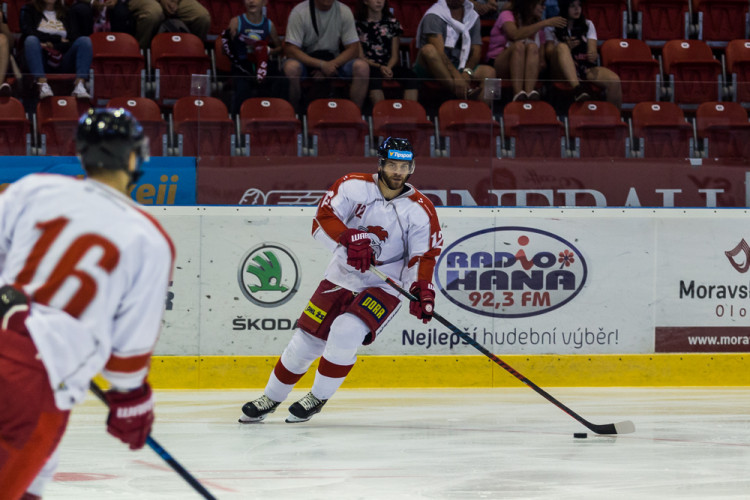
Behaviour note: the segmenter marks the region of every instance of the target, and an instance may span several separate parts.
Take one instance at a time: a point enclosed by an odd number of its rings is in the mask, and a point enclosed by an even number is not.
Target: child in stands
[[[274,82],[274,76],[278,76],[278,71],[273,71],[270,56],[281,53],[281,43],[275,27],[272,21],[263,15],[263,9],[268,0],[244,0],[245,8],[245,13],[231,19],[228,27],[222,34],[222,44],[224,52],[230,59],[232,63],[232,74],[235,91],[232,101],[231,110],[233,114],[239,113],[242,102],[251,97],[270,96]]]
[[[400,36],[404,33],[401,24],[391,13],[388,0],[358,0],[354,13],[356,26],[360,41],[360,57],[366,60],[370,66],[369,97],[373,105],[385,98],[382,88],[384,80],[396,80],[404,90],[404,99],[417,101],[418,95],[416,74],[412,70],[401,65],[399,56]]]

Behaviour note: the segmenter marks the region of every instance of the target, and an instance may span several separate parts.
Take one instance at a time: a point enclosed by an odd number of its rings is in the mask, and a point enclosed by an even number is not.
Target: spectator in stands
[[[541,71],[545,68],[546,62],[542,52],[545,40],[544,27],[564,27],[568,22],[560,16],[542,20],[546,0],[515,0],[509,8],[501,12],[491,31],[487,56],[489,64],[493,66],[499,79],[510,79],[513,87],[513,101],[538,100],[542,97],[535,88]]]
[[[382,89],[384,80],[397,80],[404,90],[404,99],[417,101],[418,97],[418,85],[416,74],[410,69],[401,65],[399,56],[400,44],[400,36],[404,33],[401,24],[391,13],[388,0],[358,0],[355,12],[356,25],[361,47],[360,57],[365,59],[370,67],[369,94],[372,105],[386,98]]]
[[[12,93],[12,89],[9,83],[5,82],[9,64],[11,51],[15,39],[6,22],[2,12],[0,12],[0,75],[2,75],[2,82],[0,85],[0,97],[9,97]]]
[[[289,16],[285,34],[284,49],[288,59],[284,62],[283,71],[289,82],[289,100],[295,108],[299,108],[301,95],[301,80],[310,77],[320,80],[336,77],[351,80],[349,98],[362,109],[366,97],[370,72],[368,62],[358,57],[360,53],[359,39],[351,9],[337,0],[306,0],[293,8]]]
[[[490,66],[480,64],[482,48],[481,29],[479,17],[469,0],[439,0],[426,11],[419,24],[417,31],[417,46],[419,50],[414,68],[419,78],[435,78],[460,99],[469,99],[484,98],[483,88],[485,78],[495,78],[495,70]]]
[[[175,20],[184,24],[190,32],[205,40],[209,30],[211,22],[210,13],[198,0],[128,0],[125,4],[132,18],[131,22],[134,27],[134,35],[143,50],[148,49],[154,35],[161,29],[165,31],[177,31],[169,26]],[[128,22],[126,18],[127,14],[124,10],[122,5],[118,4],[114,9],[112,16],[118,19],[112,21],[112,30],[123,25],[127,28]]]
[[[559,5],[563,16],[567,18],[566,26],[553,29],[547,27],[545,52],[550,63],[551,74],[554,79],[568,82],[574,89],[575,101],[589,100],[591,96],[580,81],[586,81],[604,88],[607,100],[620,108],[622,103],[622,91],[619,76],[608,68],[597,66],[597,36],[594,24],[582,14],[581,0],[560,0]]]
[[[267,0],[244,0],[246,12],[231,19],[228,27],[222,34],[222,49],[232,62],[232,74],[234,86],[234,94],[232,99],[231,112],[235,114],[239,113],[241,105],[247,98],[259,96],[269,96],[273,93],[271,87],[279,82],[273,78],[279,76],[273,69],[274,65],[269,62],[270,56],[280,54],[282,46],[276,29],[272,21],[263,15],[263,7],[267,4]]]
[[[52,96],[53,92],[47,81],[46,73],[76,73],[72,95],[79,98],[91,98],[84,83],[88,77],[92,59],[92,48],[89,36],[81,36],[81,28],[68,13],[64,0],[33,0],[23,6],[20,13],[20,23],[25,61],[29,71],[37,82],[40,99]]]
[[[112,9],[121,0],[75,0],[69,8],[69,16],[80,28],[81,35],[88,36],[95,32],[106,31],[112,31],[108,18],[108,11]]]

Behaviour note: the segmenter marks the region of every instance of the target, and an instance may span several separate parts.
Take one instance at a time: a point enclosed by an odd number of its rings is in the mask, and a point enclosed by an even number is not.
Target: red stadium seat
[[[501,150],[501,131],[499,123],[493,118],[490,108],[483,102],[452,99],[442,103],[438,111],[439,134],[444,140],[445,153],[449,157],[499,157]]]
[[[402,0],[392,2],[391,5],[394,6],[394,14],[402,25],[404,32],[403,37],[407,38],[411,38],[416,36],[418,26],[425,12],[435,3],[434,0]],[[415,62],[412,59],[412,64]]]
[[[0,155],[31,155],[31,125],[24,108],[23,104],[18,100],[12,97],[0,98]]]
[[[242,103],[239,116],[241,133],[245,136],[247,154],[253,156],[302,156],[302,124],[295,114],[293,107],[288,101],[277,98],[249,98]]]
[[[434,156],[435,148],[435,125],[427,119],[426,113],[422,105],[415,101],[403,100],[382,100],[375,104],[372,111],[373,133],[376,144],[380,144],[384,139],[390,136],[408,139],[411,143],[416,156],[424,158]]]
[[[172,104],[175,100],[191,94],[191,75],[206,75],[210,80],[210,59],[205,50],[203,41],[198,37],[190,33],[160,33],[153,38],[150,48],[152,69],[154,73],[155,87],[155,99],[162,105]]]
[[[730,87],[732,90],[732,100],[746,105],[750,105],[750,39],[731,40],[726,48],[726,62],[727,76],[731,83]]]
[[[629,143],[628,128],[616,106],[608,102],[592,102],[577,102],[571,105],[568,112],[569,134],[575,144],[573,156],[585,158],[594,157],[629,157]]]
[[[669,81],[669,85],[672,91],[671,100],[681,105],[688,105],[694,107],[707,100],[721,100],[722,92],[721,63],[715,59],[711,50],[705,42],[698,40],[671,40],[664,45],[662,56],[665,76]]]
[[[4,7],[3,11],[8,27],[12,33],[21,33],[20,22],[20,12],[23,5],[29,1],[27,0],[5,0],[3,3]]]
[[[748,13],[749,2],[745,0],[693,0],[693,11],[697,13],[698,25],[698,38],[706,42],[710,45],[725,46],[730,40],[750,38],[749,26],[750,20]]]
[[[288,18],[291,11],[296,5],[300,3],[300,0],[271,0],[266,4],[267,16],[273,23],[276,28],[278,34],[281,38],[285,35],[285,31]]]
[[[596,29],[598,40],[600,43],[609,39],[620,38],[627,38],[628,10],[628,0],[586,0],[583,4],[583,12],[587,20],[591,20]]]
[[[161,110],[157,103],[149,98],[141,97],[117,97],[112,99],[107,103],[107,107],[114,108],[123,108],[128,110],[143,126],[145,135],[149,138],[151,156],[163,156],[167,155],[168,149],[168,125],[161,114]]]
[[[209,30],[209,36],[216,36],[220,35],[222,31],[228,27],[231,18],[244,13],[245,9],[243,0],[199,0],[209,12],[211,20],[211,24]]]
[[[311,137],[312,154],[318,156],[366,156],[369,152],[368,124],[362,119],[360,109],[349,99],[316,99],[309,104],[307,111],[308,132]]]
[[[703,143],[704,156],[711,158],[750,158],[750,124],[747,113],[743,107],[737,103],[731,102],[707,102],[700,105],[696,112],[696,123],[698,139]]]
[[[235,155],[236,137],[234,123],[230,118],[226,106],[221,100],[211,97],[199,97],[187,96],[179,99],[175,102],[173,110],[174,129],[177,140],[177,156],[231,156]]]
[[[612,39],[604,42],[600,50],[602,65],[613,71],[620,77],[623,95],[623,107],[629,108],[642,101],[653,101],[659,99],[661,77],[659,73],[659,62],[653,58],[649,48],[642,40],[628,39]]]
[[[668,40],[688,38],[690,22],[689,15],[689,0],[632,0],[632,11],[636,21],[638,38],[643,40],[649,45],[661,47]]]
[[[639,149],[642,157],[649,158],[684,158],[691,157],[694,150],[691,126],[685,121],[683,112],[678,105],[668,102],[643,102],[636,105],[633,110],[632,120],[634,140],[640,143]]]
[[[88,100],[83,100],[70,96],[52,96],[39,101],[36,108],[37,126],[40,141],[39,152],[43,155],[52,155],[71,156],[76,154],[75,143],[75,136],[79,119],[90,107]]]
[[[90,88],[94,101],[99,105],[114,97],[123,96],[145,96],[145,60],[137,40],[131,35],[124,33],[109,33],[97,32],[90,36],[93,52],[93,58],[91,68]]]
[[[559,158],[564,156],[564,126],[557,118],[554,108],[549,104],[543,101],[523,102],[515,101],[507,104],[503,112],[503,119],[505,135],[510,139],[510,156],[519,158],[536,157],[544,157]]]
[[[217,38],[214,43],[214,49],[215,67],[216,71],[223,74],[227,74],[231,73],[232,68],[232,64],[230,59],[224,52],[221,38]]]

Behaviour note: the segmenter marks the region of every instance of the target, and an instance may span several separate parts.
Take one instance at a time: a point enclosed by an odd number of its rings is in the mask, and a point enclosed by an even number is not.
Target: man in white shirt
[[[366,60],[358,57],[360,53],[359,40],[353,15],[350,8],[337,0],[307,0],[293,7],[288,19],[284,41],[284,52],[288,59],[284,62],[283,71],[289,82],[289,100],[295,108],[299,107],[301,95],[301,80],[310,77],[327,80],[325,85],[332,86],[331,79],[336,78],[351,80],[349,97],[361,109],[366,98],[369,81],[369,65]],[[341,44],[344,50],[338,50]]]

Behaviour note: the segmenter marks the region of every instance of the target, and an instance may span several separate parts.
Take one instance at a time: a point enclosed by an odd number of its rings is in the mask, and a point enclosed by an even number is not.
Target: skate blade
[[[290,413],[288,417],[286,418],[285,422],[288,423],[299,423],[308,421],[312,418],[312,414],[310,417],[305,418],[301,418],[294,415]]]
[[[267,414],[257,418],[249,417],[243,414],[238,420],[239,423],[246,424],[260,423],[261,422],[267,417]]]

